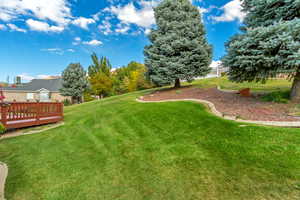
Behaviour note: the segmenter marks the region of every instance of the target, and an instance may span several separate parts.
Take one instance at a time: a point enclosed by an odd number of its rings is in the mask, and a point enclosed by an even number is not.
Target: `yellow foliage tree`
[[[101,99],[102,98],[111,94],[112,92],[113,86],[113,82],[112,78],[104,73],[100,72],[97,72],[91,77],[90,78],[91,89],[93,90],[94,94],[98,95]]]

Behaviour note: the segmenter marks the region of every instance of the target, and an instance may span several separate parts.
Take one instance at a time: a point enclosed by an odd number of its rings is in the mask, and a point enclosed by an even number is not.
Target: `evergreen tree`
[[[244,10],[247,14],[244,22],[245,26],[241,28],[242,33],[233,37],[226,46],[227,50],[227,54],[223,59],[224,66],[229,67],[229,79],[236,82],[252,81],[263,82],[270,78],[275,77],[280,73],[288,73],[294,80],[291,92],[291,96],[292,100],[300,100],[300,14],[300,0],[244,0],[243,4]]]
[[[72,101],[81,102],[82,100],[82,96],[84,92],[87,88],[88,87],[88,83],[86,77],[86,73],[80,63],[72,63],[63,71],[62,76],[63,81],[61,90],[60,91],[63,96],[68,96],[72,97]]]
[[[170,84],[175,82],[175,87],[180,87],[180,80],[192,81],[196,77],[207,75],[210,71],[209,65],[210,65],[212,57],[212,48],[207,42],[205,29],[202,23],[201,16],[197,8],[191,4],[189,0],[164,0],[154,9],[157,29],[151,31],[149,37],[151,44],[145,47],[144,53],[145,55],[145,63],[148,69],[148,75],[151,81],[160,86]]]

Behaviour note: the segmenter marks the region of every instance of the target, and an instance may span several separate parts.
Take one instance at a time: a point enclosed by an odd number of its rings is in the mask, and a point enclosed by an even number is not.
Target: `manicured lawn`
[[[248,82],[240,83],[234,83],[230,81],[225,77],[221,77],[223,78],[213,78],[202,80],[198,80],[193,83],[193,84],[198,85],[202,87],[204,86],[207,87],[218,85],[223,89],[236,90],[244,89],[245,88],[251,88],[251,90],[256,91],[276,91],[280,90],[283,91],[290,90],[292,83],[291,81],[283,79],[272,80],[268,80],[265,84],[253,82],[249,83]]]
[[[249,126],[243,127],[236,123],[218,118],[208,113],[203,105],[191,102],[152,103],[146,104],[134,102],[135,98],[144,92],[130,94],[66,108],[66,118],[64,126],[35,135],[25,136],[0,141],[0,160],[8,164],[9,168],[9,173],[6,191],[7,200],[94,200],[98,199],[111,200],[183,200],[272,200],[298,200],[300,196],[300,129],[293,129]]]

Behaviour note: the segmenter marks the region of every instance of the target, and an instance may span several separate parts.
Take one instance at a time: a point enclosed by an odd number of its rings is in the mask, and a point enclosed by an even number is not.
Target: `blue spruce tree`
[[[191,4],[189,0],[164,0],[154,9],[157,28],[151,31],[149,38],[151,44],[145,47],[144,53],[145,55],[145,64],[148,69],[148,75],[151,81],[160,86],[175,83],[175,87],[180,87],[180,80],[192,81],[196,77],[207,75],[210,71],[210,65],[212,57],[212,47],[207,42],[205,29],[202,23],[201,16],[197,8]]]
[[[242,33],[235,36],[226,44],[227,54],[223,59],[224,66],[229,67],[229,79],[235,82],[253,81],[260,82],[265,82],[267,79],[275,77],[280,73],[287,73],[293,81],[293,85],[291,91],[291,99],[295,101],[300,101],[300,0],[244,0],[243,5],[244,10],[247,14],[244,22],[245,26],[241,28]]]

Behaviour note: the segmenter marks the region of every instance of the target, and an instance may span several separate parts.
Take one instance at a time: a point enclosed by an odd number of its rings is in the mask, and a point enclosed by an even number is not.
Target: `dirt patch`
[[[235,116],[238,118],[247,120],[268,121],[300,121],[300,117],[290,116],[289,111],[296,105],[292,104],[283,104],[267,102],[262,102],[259,96],[247,97],[241,97],[239,94],[233,93],[222,92],[215,88],[202,88],[184,87],[186,88],[164,90],[155,92],[145,96],[141,98],[145,101],[157,101],[175,99],[187,99],[191,98],[196,99],[200,99],[212,102],[215,106],[217,110],[225,115],[230,116]]]

